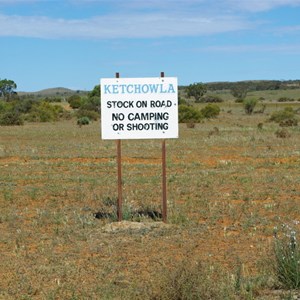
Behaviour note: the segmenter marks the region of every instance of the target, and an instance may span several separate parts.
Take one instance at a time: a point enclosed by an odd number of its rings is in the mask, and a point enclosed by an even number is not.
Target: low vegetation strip
[[[250,299],[271,300],[294,299],[299,295],[297,242],[299,237],[299,190],[300,136],[299,125],[283,127],[269,118],[274,112],[285,111],[286,106],[292,107],[294,116],[298,119],[299,103],[267,102],[264,112],[247,114],[242,103],[230,100],[217,103],[221,110],[216,117],[203,119],[192,128],[180,123],[180,138],[166,140],[167,150],[168,224],[162,224],[160,219],[161,207],[161,142],[156,140],[122,141],[124,214],[123,226],[114,221],[117,192],[116,164],[116,146],[114,141],[100,140],[98,121],[79,128],[75,119],[46,123],[25,122],[23,126],[0,126],[0,133],[0,271],[0,299],[235,299]],[[192,102],[193,107],[199,111],[208,104]],[[283,129],[289,134],[284,137],[275,133]]]

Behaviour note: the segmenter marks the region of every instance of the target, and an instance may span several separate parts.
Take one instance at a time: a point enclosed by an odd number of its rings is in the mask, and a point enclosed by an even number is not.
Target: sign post
[[[166,177],[166,143],[164,138],[162,141],[162,216],[163,222],[167,223],[167,196]],[[164,76],[164,72],[161,72],[161,78],[165,77]]]
[[[121,141],[119,138],[117,141],[116,139],[117,145],[117,159],[118,177],[118,195],[117,212],[117,217],[119,222],[122,221],[122,170],[121,151]],[[116,73],[115,77],[118,78],[119,78],[119,73]]]
[[[161,72],[160,77],[142,78],[120,78],[117,72],[115,78],[105,78],[101,79],[101,133],[102,139],[117,139],[118,182],[118,220],[122,221],[122,183],[121,160],[121,139],[162,139],[162,218],[165,223],[167,220],[167,202],[166,179],[166,147],[165,138],[178,138],[178,89],[177,78],[173,77],[164,77],[164,72]]]

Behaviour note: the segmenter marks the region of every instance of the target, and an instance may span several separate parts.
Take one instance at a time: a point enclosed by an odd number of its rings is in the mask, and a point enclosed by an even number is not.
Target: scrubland
[[[299,231],[300,209],[300,126],[286,127],[287,135],[278,137],[279,124],[267,121],[273,111],[291,105],[299,109],[300,103],[268,103],[263,113],[246,115],[240,103],[220,103],[221,113],[217,118],[198,124],[192,129],[181,123],[179,139],[167,140],[167,179],[168,221],[165,225],[159,220],[135,214],[136,211],[161,211],[161,140],[122,140],[123,210],[124,223],[116,223],[115,206],[117,199],[116,141],[103,141],[100,137],[100,126],[98,122],[79,128],[73,120],[50,123],[28,123],[21,127],[8,126],[0,128],[0,299],[292,299],[298,290],[281,285],[276,272],[275,239],[287,236],[282,230],[288,226],[296,235]],[[97,212],[103,213],[103,218],[94,218]]]

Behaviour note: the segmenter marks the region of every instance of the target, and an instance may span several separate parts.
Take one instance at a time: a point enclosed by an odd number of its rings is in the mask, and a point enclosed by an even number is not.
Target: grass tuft
[[[300,289],[300,248],[297,239],[298,232],[293,225],[283,224],[280,229],[280,231],[276,230],[275,235],[275,243],[274,247],[275,259],[275,272],[277,276],[278,280],[283,287],[287,289]],[[300,223],[297,220],[296,224]]]

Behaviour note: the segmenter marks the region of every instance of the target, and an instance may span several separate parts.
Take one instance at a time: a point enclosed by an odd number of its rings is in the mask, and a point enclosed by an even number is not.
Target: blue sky
[[[123,77],[157,77],[163,70],[166,76],[178,77],[179,85],[186,85],[196,82],[229,81],[268,79],[288,80],[300,78],[300,0],[137,0],[68,0],[64,1],[30,0],[0,0],[0,79],[10,79],[15,81],[19,91],[35,91],[52,87],[65,87],[73,89],[90,90],[99,82],[100,78],[114,77],[117,71]]]

